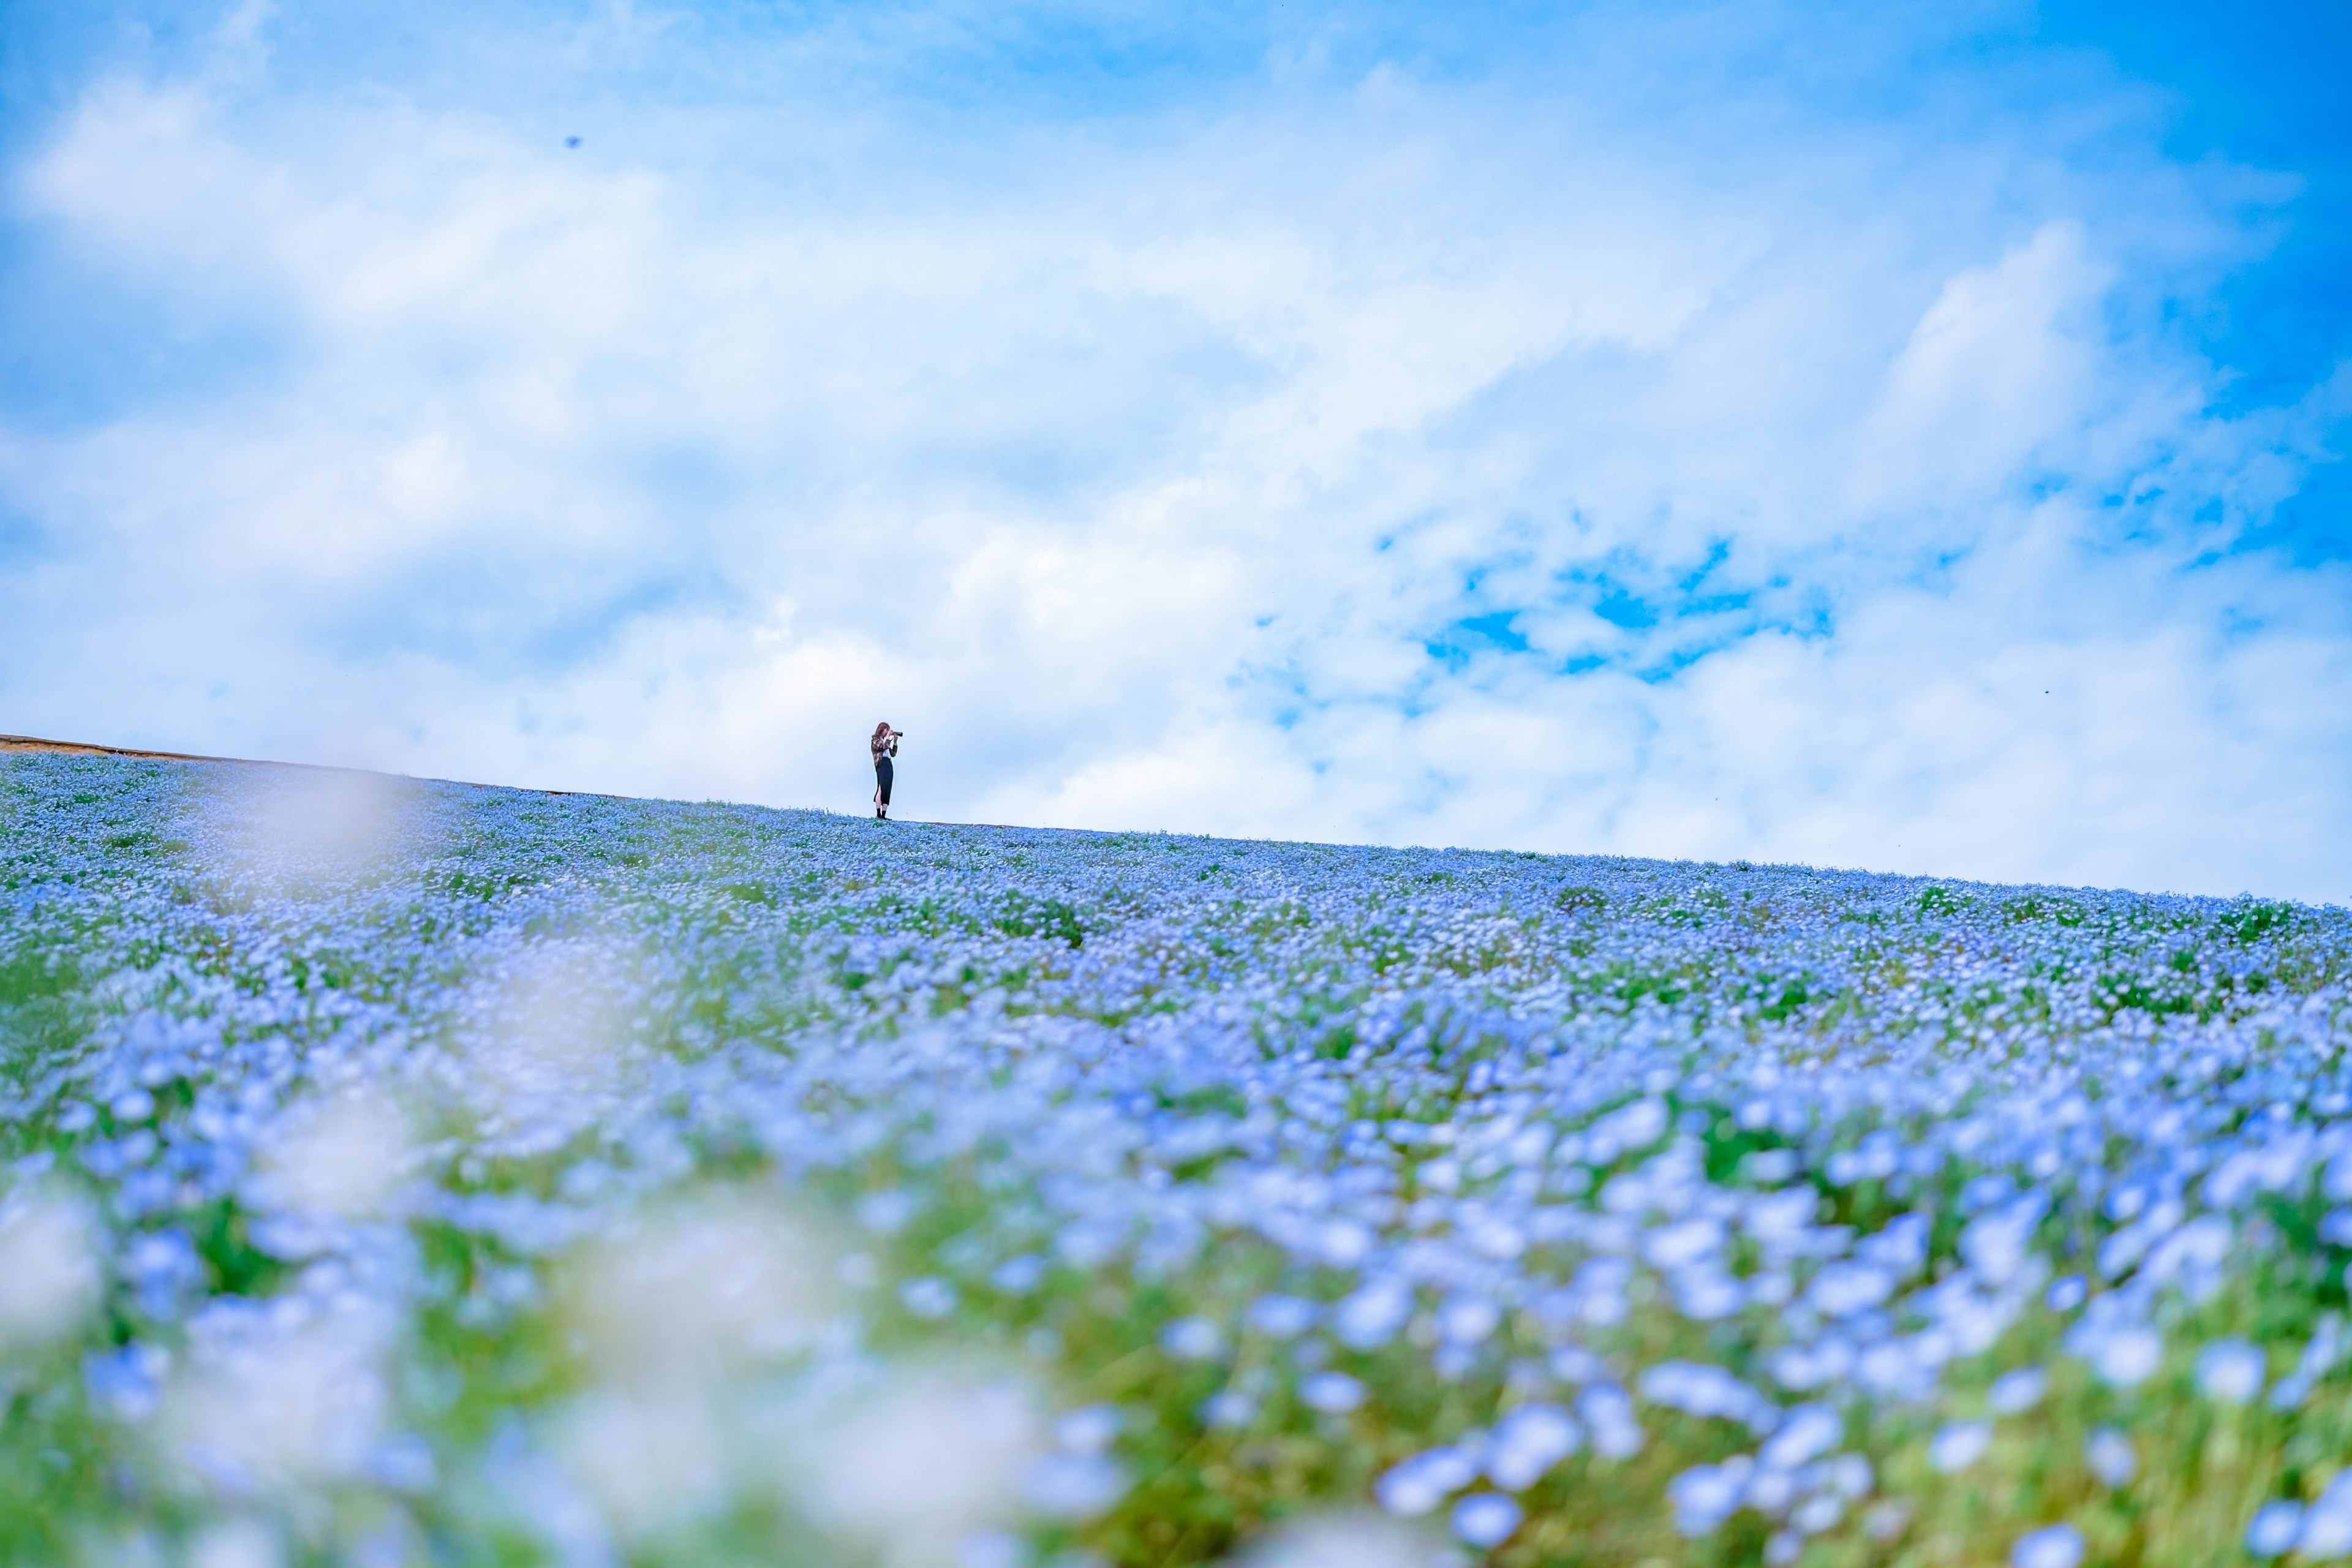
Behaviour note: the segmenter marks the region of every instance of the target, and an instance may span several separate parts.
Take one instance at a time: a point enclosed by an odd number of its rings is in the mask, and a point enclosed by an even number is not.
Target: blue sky
[[[0,730],[585,788],[856,807],[866,790],[858,736],[885,715],[908,730],[905,811],[940,817],[1830,863],[1972,876],[2352,900],[2352,19],[2334,6],[1805,6],[442,5],[9,7],[0,16]]]

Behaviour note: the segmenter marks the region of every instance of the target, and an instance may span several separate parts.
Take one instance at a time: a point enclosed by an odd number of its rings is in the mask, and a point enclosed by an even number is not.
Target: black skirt
[[[894,773],[892,760],[887,755],[877,755],[875,759],[879,804],[887,805],[890,803]]]

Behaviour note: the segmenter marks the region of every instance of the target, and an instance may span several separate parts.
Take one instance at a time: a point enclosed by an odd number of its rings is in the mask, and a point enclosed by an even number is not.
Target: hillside
[[[0,1560],[127,1563],[1180,1564],[1244,1553],[1283,1563],[2183,1563],[2352,1547],[2352,1357],[2342,1335],[2352,1224],[2352,911],[1764,867],[924,826],[724,805],[634,802],[158,760],[0,757]]]

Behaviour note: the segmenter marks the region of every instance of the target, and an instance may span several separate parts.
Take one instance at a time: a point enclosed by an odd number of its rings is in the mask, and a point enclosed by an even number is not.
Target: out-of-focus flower
[[[206,1526],[197,1532],[187,1548],[186,1568],[279,1568],[285,1561],[284,1546],[278,1531],[263,1520],[249,1517],[223,1520]]]
[[[1697,1538],[1710,1534],[1743,1503],[1755,1467],[1754,1462],[1742,1455],[1719,1465],[1695,1466],[1675,1477],[1667,1486],[1667,1498],[1675,1510],[1675,1529],[1687,1537]]]
[[[2223,1339],[2204,1346],[2197,1360],[2195,1372],[2198,1387],[2209,1397],[2226,1404],[2245,1404],[2261,1394],[2267,1373],[2266,1359],[2259,1349],[2242,1339]]]
[[[1332,1315],[1333,1331],[1342,1342],[1356,1350],[1370,1351],[1388,1342],[1403,1325],[1412,1310],[1412,1288],[1398,1280],[1384,1278],[1370,1281],[1335,1307]]]
[[[1192,1318],[1171,1322],[1161,1332],[1160,1344],[1171,1355],[1184,1360],[1205,1361],[1213,1359],[1223,1352],[1224,1341],[1223,1332],[1216,1324],[1204,1319]]]
[[[1591,1436],[1594,1451],[1606,1459],[1622,1459],[1641,1451],[1646,1436],[1636,1417],[1632,1399],[1622,1389],[1610,1384],[1594,1383],[1580,1391],[1575,1406]]]
[[[141,1422],[151,1416],[161,1403],[171,1356],[162,1346],[135,1341],[113,1352],[89,1356],[84,1364],[84,1379],[91,1399],[102,1410],[121,1421]]]
[[[1470,1454],[1451,1445],[1419,1453],[1391,1468],[1375,1482],[1375,1497],[1385,1510],[1399,1517],[1414,1517],[1433,1511],[1448,1496],[1473,1482],[1478,1474],[1478,1465]]]
[[[2084,1554],[2084,1542],[2079,1531],[2074,1525],[2061,1523],[2032,1531],[2016,1540],[2011,1553],[2011,1568],[2076,1568]]]
[[[2116,1427],[2103,1426],[2094,1429],[2085,1439],[2084,1458],[2094,1474],[2106,1486],[2118,1489],[2127,1485],[2136,1478],[2138,1468],[2137,1455],[2128,1437]]]
[[[1396,1521],[1368,1513],[1341,1513],[1291,1521],[1249,1547],[1239,1559],[1244,1568],[1439,1568],[1453,1561],[1453,1554]]]
[[[1583,1430],[1566,1410],[1548,1403],[1535,1403],[1512,1410],[1498,1422],[1487,1443],[1485,1468],[1489,1478],[1507,1490],[1518,1491],[1529,1487],[1562,1459],[1575,1453],[1582,1445]]]
[[[1011,1523],[1024,1510],[1024,1484],[1043,1453],[1046,1425],[1031,1389],[1013,1378],[944,1369],[908,1373],[810,1438],[807,1452],[793,1479],[803,1506],[817,1522],[838,1540],[877,1551],[889,1563],[909,1568],[946,1568],[954,1562],[958,1543],[974,1531]]]
[[[651,1533],[724,1503],[731,1479],[724,1439],[708,1403],[689,1388],[667,1394],[657,1390],[601,1391],[574,1403],[555,1426],[554,1445],[568,1469],[595,1500],[609,1521],[625,1539]]]
[[[1778,1405],[1721,1367],[1676,1360],[1662,1362],[1645,1370],[1639,1380],[1641,1394],[1648,1401],[1695,1415],[1737,1420],[1760,1431],[1769,1431],[1778,1426],[1781,1414]]]
[[[158,1435],[170,1458],[218,1490],[233,1496],[299,1489],[362,1476],[391,1408],[383,1365],[398,1321],[390,1309],[364,1299],[341,1298],[324,1301],[284,1325],[273,1314],[200,1319],[192,1327],[194,1348],[165,1392]]]
[[[1066,1412],[1054,1423],[1053,1434],[1055,1444],[1066,1452],[1084,1455],[1102,1454],[1111,1446],[1125,1423],[1117,1405],[1095,1405]]]
[[[221,773],[202,811],[210,833],[227,853],[232,865],[245,874],[297,880],[334,879],[380,869],[414,833],[419,799],[416,787],[408,781],[375,773],[284,765],[247,766]]]
[[[2303,1513],[2294,1549],[2308,1557],[2321,1561],[2352,1554],[2352,1469],[2339,1470],[2324,1489],[2320,1497]]]
[[[2244,1545],[2251,1555],[2273,1558],[2294,1549],[2303,1527],[2305,1510],[2300,1503],[2281,1500],[2265,1503],[2256,1510],[2245,1531]]]
[[[97,1300],[100,1277],[89,1212],[79,1201],[58,1193],[26,1188],[0,1200],[0,1355],[31,1350],[72,1331]]]
[[[1843,1422],[1835,1412],[1823,1405],[1815,1404],[1794,1407],[1759,1450],[1758,1462],[1769,1468],[1792,1468],[1812,1459],[1834,1447],[1843,1436]]]
[[[1262,1297],[1251,1305],[1246,1321],[1254,1331],[1277,1340],[1291,1339],[1311,1328],[1320,1318],[1320,1310],[1315,1303],[1295,1296],[1275,1293]]]
[[[571,1267],[564,1294],[566,1305],[598,1369],[607,1380],[657,1390],[665,1399],[711,1386],[732,1369],[802,1350],[831,1305],[829,1248],[814,1231],[774,1200],[748,1190],[724,1188],[689,1194],[658,1206],[593,1244]]]
[[[1349,1374],[1333,1371],[1324,1371],[1301,1380],[1298,1391],[1300,1401],[1310,1408],[1327,1414],[1345,1414],[1359,1408],[1366,1400],[1367,1391],[1360,1382]]]
[[[1979,1215],[1962,1229],[1958,1244],[1961,1254],[1974,1271],[1990,1285],[2005,1285],[2023,1270],[2030,1254],[2031,1244],[2048,1205],[2046,1195],[2032,1193]]]
[[[903,1282],[899,1289],[900,1302],[911,1316],[936,1322],[951,1315],[960,1302],[960,1294],[950,1281],[936,1276],[925,1276]]]
[[[1935,1468],[1945,1473],[1956,1472],[1974,1465],[1990,1448],[1993,1434],[1991,1423],[1979,1421],[1951,1424],[1938,1431],[1929,1447],[1929,1459]]]
[[[2146,1381],[2162,1364],[2163,1342],[2159,1332],[2148,1324],[2130,1322],[2105,1326],[2087,1322],[2078,1325],[2078,1333],[2069,1335],[2068,1345],[2084,1356],[2100,1380],[2117,1387],[2133,1387]]]
[[[1997,1415],[2019,1415],[2041,1402],[2047,1384],[2047,1375],[2041,1368],[2028,1367],[2015,1369],[1995,1379],[1988,1392],[1988,1405]]]
[[[1021,1479],[1021,1498],[1040,1514],[1057,1519],[1085,1519],[1110,1508],[1125,1491],[1129,1481],[1121,1466],[1101,1452],[1066,1452],[1044,1455],[1032,1462]]]
[[[1260,1402],[1256,1397],[1242,1390],[1229,1388],[1219,1392],[1203,1402],[1198,1415],[1204,1425],[1213,1428],[1236,1428],[1249,1426],[1255,1420],[1261,1408]]]
[[[520,947],[473,987],[465,1009],[459,1091],[489,1134],[518,1152],[535,1153],[559,1145],[603,1102],[620,1091],[627,1063],[626,954],[597,941],[541,941]]]
[[[358,1219],[387,1213],[411,1167],[411,1144],[406,1116],[394,1095],[381,1089],[373,1092],[353,1087],[289,1108],[263,1139],[258,1170],[247,1185],[247,1199],[259,1209],[289,1211],[298,1215]]]
[[[1483,1549],[1497,1546],[1517,1530],[1525,1515],[1518,1502],[1500,1493],[1477,1493],[1459,1500],[1452,1513],[1452,1524],[1454,1534],[1467,1543]]]

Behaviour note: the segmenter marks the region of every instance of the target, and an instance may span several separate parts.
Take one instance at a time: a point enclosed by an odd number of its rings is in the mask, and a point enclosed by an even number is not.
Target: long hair
[[[890,727],[887,721],[880,721],[877,726],[873,733],[872,740],[878,741],[889,731]]]

